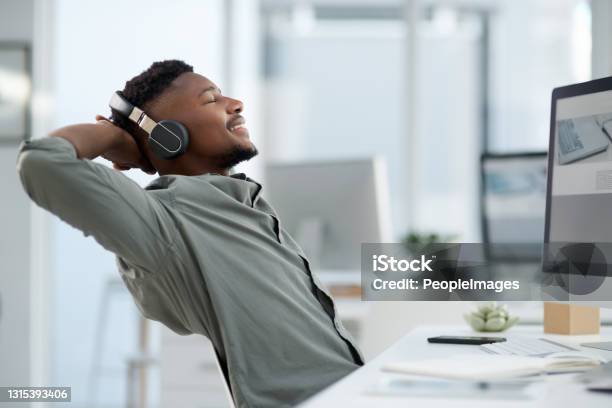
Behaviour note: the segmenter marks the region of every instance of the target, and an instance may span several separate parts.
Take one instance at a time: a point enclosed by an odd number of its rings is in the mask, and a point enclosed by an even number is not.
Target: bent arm
[[[87,159],[91,160],[101,155],[114,148],[118,141],[118,134],[99,124],[77,124],[61,128],[51,133],[50,137],[59,137],[67,140],[73,145],[77,158],[82,159]]]
[[[51,212],[67,223],[83,232],[85,236],[93,236],[103,247],[130,262],[150,270],[160,267],[163,263],[163,257],[172,244],[174,235],[174,226],[164,205],[133,181],[119,172],[89,160],[101,155],[119,145],[116,134],[99,124],[84,124],[71,126],[58,130],[49,137],[23,143],[19,153],[17,167],[21,181],[26,192],[35,203]]]

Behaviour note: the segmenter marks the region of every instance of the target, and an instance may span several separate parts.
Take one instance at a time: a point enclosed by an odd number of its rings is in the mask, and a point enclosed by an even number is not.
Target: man
[[[283,228],[274,211],[261,195],[262,186],[242,174],[230,175],[231,167],[258,154],[241,115],[243,103],[223,95],[216,85],[183,62],[173,60],[159,62],[126,83],[122,96],[157,121],[168,119],[179,121],[187,128],[190,138],[187,153],[167,161],[154,155],[147,142],[148,135],[125,117],[113,113],[112,123],[98,115],[96,124],[78,124],[59,129],[46,138],[23,143],[18,160],[18,170],[25,189],[34,202],[95,239],[106,249],[116,254],[119,272],[144,316],[161,322],[179,334],[202,334],[211,340],[237,406],[293,406],[348,374],[364,362],[360,353],[337,318],[333,302],[312,273],[303,252]],[[136,168],[161,175],[144,189],[116,170],[124,170]],[[99,155],[112,161],[116,171],[91,161]]]

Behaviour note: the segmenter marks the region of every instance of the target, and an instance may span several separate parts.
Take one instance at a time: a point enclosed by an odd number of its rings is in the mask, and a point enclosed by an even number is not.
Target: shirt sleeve
[[[173,242],[174,228],[167,210],[162,203],[128,177],[113,169],[86,159],[79,159],[73,145],[67,140],[57,136],[23,142],[18,155],[17,169],[25,191],[36,204],[54,214],[67,223],[83,232],[85,236],[91,236],[106,249],[134,264],[149,270],[154,270],[165,265],[163,258]]]

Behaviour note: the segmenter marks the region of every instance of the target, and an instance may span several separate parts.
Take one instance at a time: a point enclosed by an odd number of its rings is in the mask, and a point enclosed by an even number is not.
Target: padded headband
[[[109,103],[109,106],[120,113],[125,117],[129,117],[134,107],[130,102],[122,96],[119,90],[113,94]]]
[[[147,133],[150,135],[153,129],[158,124],[150,118],[139,108],[133,105],[125,98],[123,96],[119,90],[113,94],[109,103],[111,109],[115,110],[135,123]]]

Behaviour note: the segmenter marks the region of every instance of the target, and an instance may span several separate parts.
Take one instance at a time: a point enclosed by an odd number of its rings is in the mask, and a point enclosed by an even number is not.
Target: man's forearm
[[[51,133],[50,136],[63,138],[67,140],[74,146],[78,158],[83,159],[93,159],[101,155],[110,149],[116,144],[118,135],[111,131],[106,127],[95,124],[77,124],[61,128]]]

